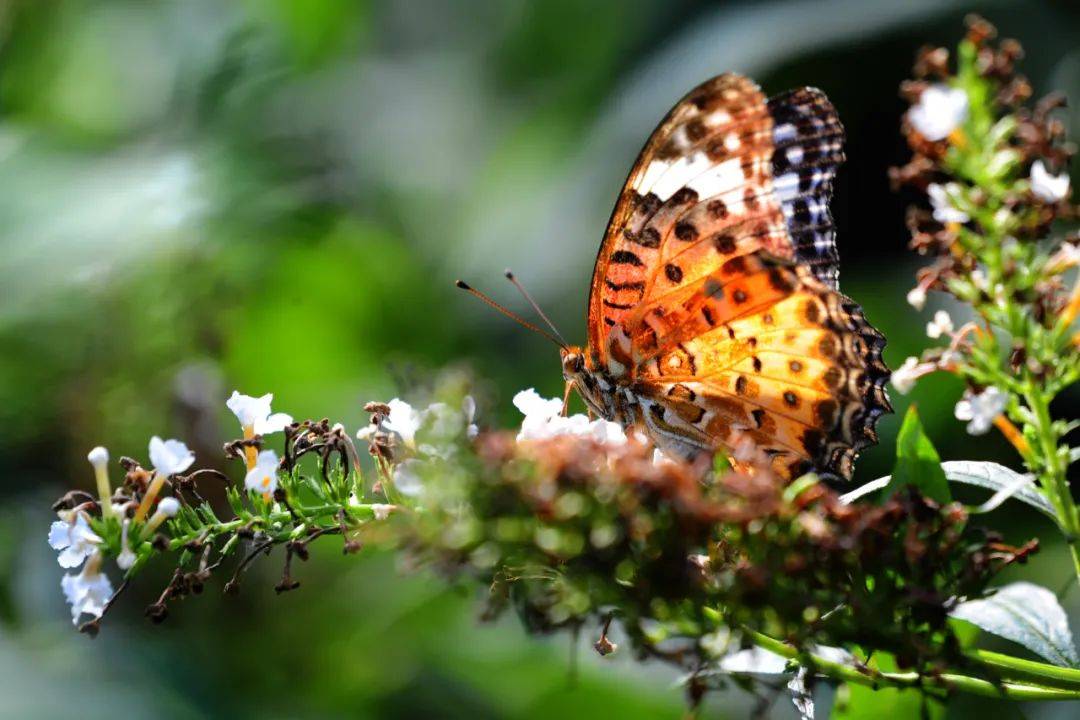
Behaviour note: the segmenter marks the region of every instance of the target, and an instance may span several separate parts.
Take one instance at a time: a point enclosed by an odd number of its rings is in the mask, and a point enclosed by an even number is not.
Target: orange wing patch
[[[676,451],[729,449],[745,435],[773,457],[777,471],[789,477],[813,467],[848,478],[857,452],[876,441],[874,426],[878,417],[891,409],[883,386],[889,374],[880,357],[885,339],[867,323],[855,304],[814,278],[808,266],[792,266],[756,255],[742,259],[745,276],[729,282],[730,294],[746,292],[743,303],[713,299],[699,308],[713,308],[715,325],[702,333],[696,319],[704,313],[691,314],[683,326],[662,336],[664,341],[656,353],[640,365],[635,387],[647,408],[643,414],[655,437],[668,438]]]

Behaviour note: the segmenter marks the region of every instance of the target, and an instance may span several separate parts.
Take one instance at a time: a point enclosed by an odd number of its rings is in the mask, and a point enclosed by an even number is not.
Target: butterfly
[[[610,219],[595,265],[588,307],[587,345],[562,347],[562,375],[594,414],[642,430],[666,453],[690,459],[704,453],[731,453],[747,438],[768,455],[773,469],[787,479],[811,470],[850,479],[857,452],[876,442],[876,421],[892,409],[884,387],[890,373],[880,357],[886,340],[866,319],[859,306],[838,291],[838,256],[829,204],[834,176],[843,159],[844,132],[835,110],[820,89],[802,88],[767,99],[755,83],[739,74],[724,74],[699,85],[676,104],[649,138],[629,174]]]

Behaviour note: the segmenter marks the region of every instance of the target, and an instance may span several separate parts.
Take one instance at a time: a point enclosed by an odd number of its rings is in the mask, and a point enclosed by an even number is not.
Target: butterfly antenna
[[[506,269],[504,273],[506,278],[515,286],[529,304],[543,320],[559,340],[564,347],[568,345],[563,337],[555,325],[543,311],[510,269]]]
[[[524,327],[537,333],[548,339],[560,347],[565,349],[567,345],[564,341],[541,328],[525,320],[492,299],[483,293],[470,286],[461,280],[457,280],[455,284],[458,288],[466,291],[497,311],[508,317]]]

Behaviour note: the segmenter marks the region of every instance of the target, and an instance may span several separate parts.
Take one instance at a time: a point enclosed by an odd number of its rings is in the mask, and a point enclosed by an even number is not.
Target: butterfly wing
[[[696,88],[673,109],[648,141],[620,196],[599,253],[590,296],[588,348],[595,364],[614,370],[632,368],[632,389],[643,405],[645,425],[661,444],[684,453],[733,445],[738,435],[748,435],[771,452],[788,475],[801,463],[847,477],[855,452],[874,440],[874,422],[889,406],[883,387],[888,371],[880,361],[881,335],[866,323],[856,305],[835,290],[837,257],[828,203],[835,171],[842,159],[843,130],[831,105],[818,90],[801,89],[767,101],[755,84],[737,75],[722,75]]]
[[[613,327],[651,292],[650,279],[686,276],[684,264],[717,263],[709,252],[712,246],[724,248],[737,242],[741,254],[761,247],[777,257],[805,260],[822,280],[836,287],[837,259],[832,221],[828,208],[834,175],[843,158],[843,129],[833,107],[819,90],[804,88],[767,100],[755,83],[739,75],[725,74],[703,83],[681,100],[652,134],[631,171],[611,217],[597,258],[589,300],[589,346],[598,362],[605,359],[606,343]]]
[[[816,278],[808,265],[796,265],[756,252],[729,260],[679,301],[652,303],[627,330],[637,362],[633,387],[642,409],[642,421],[659,445],[683,455],[720,448],[730,450],[745,436],[772,457],[774,467],[783,477],[793,477],[811,468],[849,479],[857,452],[876,441],[875,425],[879,417],[891,409],[884,387],[889,372],[880,358],[885,339],[866,320],[857,305]]]

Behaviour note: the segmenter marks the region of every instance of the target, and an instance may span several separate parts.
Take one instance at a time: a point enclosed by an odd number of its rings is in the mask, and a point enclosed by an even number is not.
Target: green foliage
[[[896,460],[891,479],[883,495],[887,499],[907,485],[916,488],[924,495],[943,505],[948,503],[952,500],[946,477],[941,465],[941,460],[932,443],[923,430],[916,408],[913,404],[908,409],[897,439]]]

